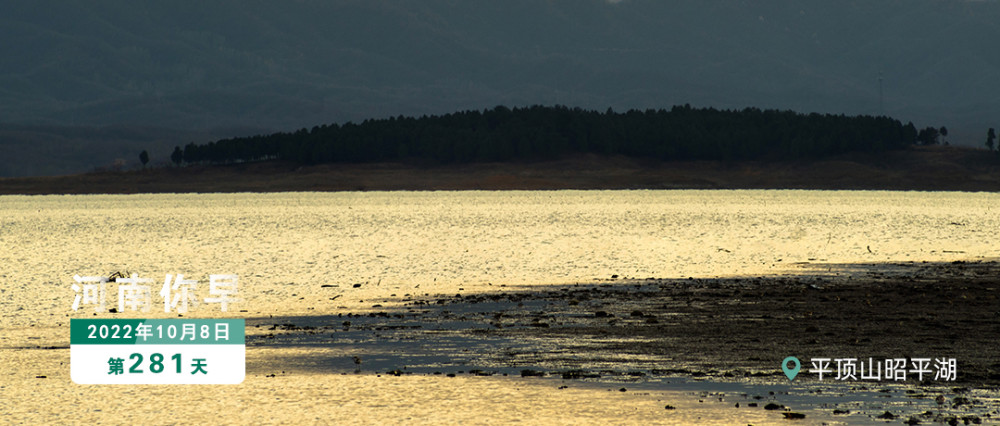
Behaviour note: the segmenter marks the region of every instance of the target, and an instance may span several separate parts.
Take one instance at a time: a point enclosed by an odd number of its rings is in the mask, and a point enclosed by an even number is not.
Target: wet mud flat
[[[520,288],[496,285],[499,290],[485,294],[411,295],[381,300],[364,312],[334,312],[326,315],[248,320],[248,347],[312,347],[312,352],[281,364],[295,368],[342,373],[539,376],[569,386],[583,383],[618,389],[688,389],[697,397],[728,404],[735,409],[775,409],[783,413],[832,416],[849,421],[858,417],[911,423],[992,423],[1000,417],[1000,265],[992,262],[902,263],[887,265],[801,265],[801,272],[782,276],[706,279],[608,278],[589,283]],[[901,359],[954,358],[957,363],[955,380],[935,379],[935,370],[921,380],[910,374],[904,383],[891,380],[834,380],[835,370],[820,381],[810,370],[813,358]],[[786,378],[780,364],[787,355],[802,359],[802,371],[793,383]]]

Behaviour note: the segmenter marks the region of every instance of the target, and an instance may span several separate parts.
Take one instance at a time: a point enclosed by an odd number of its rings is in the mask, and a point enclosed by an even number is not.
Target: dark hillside
[[[794,112],[749,108],[737,111],[692,108],[686,105],[664,110],[630,110],[621,114],[609,109],[605,113],[561,106],[520,108],[496,107],[492,110],[459,112],[440,116],[396,117],[353,123],[323,125],[294,132],[226,139],[202,145],[189,144],[171,156],[176,163],[224,164],[277,159],[306,164],[394,161],[417,161],[441,164],[498,161],[553,159],[573,154],[625,155],[637,158],[664,160],[723,160],[820,158],[854,151],[877,152],[904,148],[915,143],[939,144],[938,130],[929,128],[918,133],[916,127],[887,117],[799,114]]]
[[[128,172],[106,172],[67,176],[0,179],[0,194],[40,194],[319,191],[397,190],[632,189],[828,189],[1000,191],[1000,157],[984,150],[949,147],[912,147],[908,149],[881,153],[852,153],[820,160],[772,161],[675,161],[637,160],[625,157],[577,156],[553,161],[489,163],[424,167],[398,163],[336,164],[305,166],[275,161],[223,166],[170,167]]]

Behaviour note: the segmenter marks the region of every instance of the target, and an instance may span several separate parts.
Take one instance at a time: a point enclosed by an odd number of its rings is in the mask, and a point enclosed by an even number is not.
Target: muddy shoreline
[[[326,339],[309,335],[345,338],[347,332],[370,333],[386,341],[410,333],[438,332],[463,338],[545,342],[550,351],[536,349],[529,354],[502,350],[479,355],[483,364],[587,370],[589,365],[607,358],[645,370],[650,374],[732,377],[783,377],[779,362],[790,354],[804,360],[815,358],[956,358],[958,371],[954,386],[1000,387],[1000,361],[995,353],[1000,329],[1000,284],[996,280],[1000,264],[987,262],[957,264],[916,263],[900,264],[889,273],[877,268],[860,272],[823,267],[824,273],[767,277],[707,279],[608,278],[605,282],[553,286],[545,290],[501,287],[493,293],[438,295],[383,300],[366,313],[337,312],[327,316],[249,319],[248,327],[267,328],[258,344],[323,343]]]
[[[1000,324],[1000,304],[996,273],[1000,270],[993,264],[913,266],[913,274],[886,277],[875,271],[870,279],[839,280],[825,277],[720,279],[693,279],[686,282],[654,279],[583,287],[566,287],[534,296],[564,307],[562,312],[530,311],[519,317],[498,317],[489,333],[518,338],[572,338],[601,342],[577,345],[574,350],[671,359],[670,366],[653,370],[654,374],[704,375],[729,377],[784,376],[779,366],[784,356],[796,356],[804,361],[813,358],[956,358],[959,372],[954,383],[969,386],[1000,386],[1000,361],[996,353]],[[484,298],[466,297],[462,303],[473,303]]]
[[[551,161],[489,163],[460,165],[395,163],[301,165],[277,161],[211,166],[197,165],[125,171],[106,171],[64,176],[0,178],[0,194],[96,194],[326,191],[502,190],[619,189],[796,189],[961,191],[1000,191],[1000,161],[995,154],[984,150],[954,147],[912,147],[908,149],[883,153],[854,153],[821,159],[790,161],[674,161],[666,162],[617,156],[578,155]]]
[[[337,312],[321,316],[248,319],[248,347],[264,348],[297,346],[319,348],[317,354],[282,360],[278,364],[322,373],[400,375],[489,375],[536,376],[563,380],[559,383],[590,382],[625,388],[667,386],[705,380],[707,392],[723,383],[757,383],[727,400],[767,403],[787,401],[824,390],[862,399],[897,398],[883,402],[845,403],[823,408],[826,415],[856,412],[873,418],[889,410],[900,422],[911,418],[941,422],[966,417],[972,422],[997,416],[1000,373],[996,339],[1000,334],[1000,285],[995,281],[1000,268],[996,262],[906,263],[887,265],[804,265],[801,275],[712,279],[608,278],[599,282],[530,288],[502,287],[491,293],[414,296],[380,300],[367,312]],[[807,371],[810,358],[844,358],[956,358],[957,380],[935,380],[932,373],[921,381],[909,376],[907,381],[838,381],[829,375],[821,382]],[[792,384],[780,369],[781,360],[793,354],[803,361],[803,372]],[[968,392],[982,391],[991,396],[980,400]],[[779,389],[778,398],[764,390]]]

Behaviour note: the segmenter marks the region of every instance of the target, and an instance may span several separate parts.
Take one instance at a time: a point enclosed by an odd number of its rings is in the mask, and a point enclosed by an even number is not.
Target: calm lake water
[[[619,277],[704,277],[782,273],[801,269],[801,263],[851,263],[972,260],[999,256],[1000,195],[981,193],[790,191],[536,191],[514,192],[409,192],[32,196],[0,196],[0,273],[3,322],[20,324],[65,318],[73,299],[72,275],[102,275],[126,269],[162,283],[165,274],[183,274],[207,286],[208,274],[238,273],[245,309],[252,313],[324,310],[332,303],[349,304],[407,293],[448,293],[487,290],[499,285],[567,283]],[[327,296],[348,295],[333,302]]]

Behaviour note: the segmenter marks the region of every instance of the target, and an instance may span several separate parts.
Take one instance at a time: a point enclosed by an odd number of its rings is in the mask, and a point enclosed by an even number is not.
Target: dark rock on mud
[[[882,414],[878,416],[877,417],[877,418],[891,420],[896,418],[897,416],[888,411],[887,411]]]
[[[545,373],[546,372],[529,369],[523,369],[520,371],[521,377],[543,377],[547,374]]]

